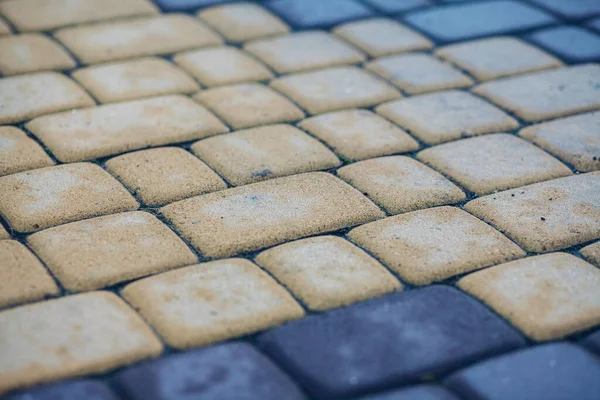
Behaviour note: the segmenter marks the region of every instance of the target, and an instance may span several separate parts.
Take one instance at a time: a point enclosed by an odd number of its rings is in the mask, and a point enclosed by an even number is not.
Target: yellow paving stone
[[[58,295],[59,289],[51,276],[38,259],[22,244],[14,240],[0,240],[0,274],[3,278],[0,281],[0,308],[23,303],[41,300],[47,296]]]
[[[245,50],[251,53],[281,74],[341,65],[358,63],[365,60],[365,55],[331,34],[321,31],[305,31],[277,37],[258,40],[248,43],[244,46]]]
[[[194,144],[191,149],[197,155],[223,176],[227,181],[236,186],[252,183],[277,177],[318,170],[323,170],[338,167],[341,162],[333,153],[317,140],[298,129],[288,125],[271,125],[262,127],[239,131],[202,140]]]
[[[531,338],[537,341],[553,340],[600,324],[600,270],[578,258],[566,253],[552,253],[523,259],[496,266],[464,277],[458,283],[459,287],[479,298]]]
[[[92,98],[72,80],[61,74],[54,72],[39,72],[32,74],[0,78],[0,124],[16,123],[42,115],[59,111],[94,105]]]
[[[53,35],[75,54],[83,63],[88,64],[142,56],[168,54],[194,48],[222,44],[222,39],[197,19],[187,15],[179,14],[168,14],[154,17],[122,21],[115,21],[92,25],[61,29]]]
[[[7,175],[27,170],[39,168],[54,165],[54,162],[36,142],[19,129],[11,126],[0,126],[0,176]]]
[[[422,141],[429,144],[437,144],[452,140],[486,133],[516,129],[519,125],[517,121],[496,107],[466,92],[451,90],[416,96],[387,103],[377,107],[376,111],[407,130]]]
[[[146,97],[182,93],[192,93],[199,90],[199,86],[193,79],[180,69],[164,59],[151,57],[131,61],[119,62],[88,67],[76,71],[71,75],[99,101],[103,103],[131,100]]]
[[[215,113],[234,129],[238,129],[284,122],[292,122],[302,119],[305,115],[303,111],[285,97],[268,87],[255,83],[247,83],[213,88],[199,92],[194,98]]]
[[[587,246],[581,249],[580,252],[588,261],[597,266],[600,267],[600,241],[595,243]]]
[[[255,81],[267,80],[273,78],[273,73],[259,61],[253,58],[243,51],[231,46],[222,46],[218,47],[198,50],[194,50],[178,54],[174,57],[173,61],[190,73],[204,85],[209,87]]]
[[[33,232],[53,226],[91,217],[124,211],[138,209],[138,203],[120,183],[100,167],[90,163],[78,163],[49,167],[0,177],[0,212],[12,228],[19,232]]]
[[[225,182],[211,169],[203,162],[183,149],[174,147],[166,147],[140,151],[126,154],[108,160],[105,164],[106,168],[144,203],[149,206],[158,206],[194,196],[227,188]]]
[[[375,220],[384,216],[382,211],[359,192],[332,175],[320,172],[314,172],[270,180],[188,199],[163,207],[160,211],[190,243],[206,257],[225,257],[263,248],[306,236],[329,232]]]
[[[600,64],[584,64],[545,71],[528,73],[520,76],[506,78],[482,84],[473,89],[475,93],[483,96],[527,121],[531,122],[560,117],[582,112],[600,109]]]
[[[417,154],[417,158],[449,177],[467,189],[479,195],[484,195],[490,193],[527,185],[541,181],[572,175],[572,171],[559,161],[533,145],[513,135],[498,133],[456,141],[429,148]]]
[[[156,329],[169,345],[178,348],[188,348],[216,342],[266,329],[303,316],[304,311],[288,292],[258,267],[245,259],[229,259],[205,263],[172,271],[135,282],[125,287],[121,293]]]
[[[528,251],[537,252],[545,252],[558,250],[600,238],[600,172],[591,172],[534,184],[516,189],[490,195],[471,201],[464,206],[466,210],[496,227]]]
[[[122,282],[174,268],[192,264],[198,261],[196,256],[178,236],[154,216],[146,212],[134,211],[90,219],[67,224],[42,231],[29,236],[27,240],[30,247],[44,262],[66,289],[70,291],[87,291],[109,286]]]
[[[181,95],[171,95],[107,105],[51,115],[34,119],[25,126],[45,144],[59,161],[70,162],[88,160],[151,146],[156,146],[198,139],[228,131],[227,127],[209,111],[189,98]]]
[[[359,162],[340,168],[337,172],[338,176],[362,192],[391,214],[397,214],[435,206],[457,203],[467,198],[463,191],[443,176],[435,171],[409,157],[399,156],[389,156]]]
[[[524,128],[519,132],[520,136],[532,142],[566,162],[574,166],[577,170],[585,172],[600,170],[600,112],[593,112],[564,118]]]
[[[287,76],[272,81],[271,86],[292,99],[311,114],[315,114],[349,108],[367,107],[400,97],[402,96],[396,89],[361,69],[354,67],[348,66],[346,67],[337,67],[311,72],[300,73]]]
[[[255,261],[288,288],[312,310],[321,311],[354,303],[401,289],[402,285],[378,262],[362,250],[343,239],[333,236],[320,236],[284,244],[260,253]]]
[[[65,70],[74,68],[76,66],[75,62],[69,54],[60,46],[54,41],[47,36],[39,34],[23,34],[0,37],[0,71],[4,76],[47,70]]]
[[[353,229],[348,235],[351,240],[364,248],[397,273],[405,280],[415,285],[425,285],[492,265],[508,261],[525,256],[525,252],[499,232],[483,222],[458,208],[443,206],[394,216]]]
[[[485,81],[507,76],[514,75],[562,66],[562,62],[545,52],[525,42],[513,37],[494,37],[449,45],[436,50],[435,54],[457,65],[471,74],[478,80]]]
[[[146,358],[158,356],[162,350],[162,344],[145,323],[142,318],[113,293],[105,292],[92,292],[15,308],[0,312],[0,359],[0,393],[14,389],[50,381],[93,374],[99,374]]]
[[[0,17],[0,36],[4,36],[11,35],[11,30],[8,24],[7,24],[5,20]]]
[[[0,240],[5,239],[9,239],[10,237],[10,235],[3,226],[0,225]]]

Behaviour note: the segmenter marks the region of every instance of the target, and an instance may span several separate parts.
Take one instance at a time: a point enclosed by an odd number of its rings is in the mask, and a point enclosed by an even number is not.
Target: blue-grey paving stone
[[[440,41],[454,41],[524,30],[555,22],[554,17],[543,11],[527,4],[514,1],[500,0],[458,4],[444,5],[428,9],[410,12],[403,17],[405,21]]]
[[[100,400],[118,400],[118,397],[103,383],[91,380],[82,380],[78,381],[68,381],[56,384],[43,386],[16,394],[7,400]]]
[[[383,390],[418,381],[458,367],[464,363],[524,346],[524,339],[512,328],[486,308],[472,298],[451,287],[434,285],[426,288],[397,293],[359,304],[293,322],[260,335],[257,339],[259,346],[286,369],[304,388],[316,397],[327,399],[348,396],[358,396],[374,390]]]
[[[363,0],[368,4],[373,7],[385,13],[395,13],[404,12],[408,10],[420,7],[424,7],[429,6],[432,4],[429,0]]]
[[[568,343],[553,343],[520,351],[489,360],[453,374],[445,380],[446,384],[468,400],[484,399],[489,400],[528,400],[533,399],[556,400],[598,400],[600,396],[600,360],[578,346]]]
[[[600,0],[530,0],[533,2],[564,17],[569,18],[577,19],[589,17],[600,13]]]
[[[592,29],[596,30],[596,31],[600,32],[600,17],[598,17],[588,22],[587,26]]]
[[[356,0],[272,0],[266,4],[277,14],[292,25],[298,28],[305,29],[327,27],[352,20],[372,16],[374,11]]]
[[[304,399],[303,395],[291,380],[270,361],[247,343],[229,343],[175,355],[147,362],[124,371],[115,378],[114,383],[128,399],[139,400],[275,400],[287,399],[291,400]]]
[[[589,335],[581,341],[581,344],[585,346],[592,351],[596,352],[596,353],[600,354],[600,330],[597,331]]]
[[[188,11],[198,9],[203,7],[210,6],[223,3],[231,2],[233,0],[155,0],[156,4],[163,10],[168,12],[177,11]]]
[[[538,31],[533,33],[527,37],[528,40],[554,53],[559,57],[566,61],[573,62],[583,62],[595,60],[600,58],[600,36],[587,30],[578,27],[570,26],[559,26]]]
[[[460,399],[444,388],[436,385],[421,385],[412,387],[363,397],[356,400],[460,400]]]

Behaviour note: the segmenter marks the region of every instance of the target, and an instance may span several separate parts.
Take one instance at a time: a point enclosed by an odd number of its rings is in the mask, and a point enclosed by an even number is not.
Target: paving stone
[[[396,0],[364,0],[364,2],[373,7],[376,8],[385,13],[394,13],[403,12],[415,8],[428,6],[432,4],[429,0],[404,0],[400,1]]]
[[[400,93],[391,86],[361,69],[354,67],[348,66],[346,67],[335,67],[317,71],[300,73],[287,76],[272,81],[271,86],[292,99],[311,114],[315,114],[347,108],[367,107],[400,97]]]
[[[564,17],[576,19],[588,17],[594,14],[600,14],[600,4],[595,0],[572,0],[568,1],[558,0],[533,0],[531,1]]]
[[[168,272],[131,283],[123,289],[122,294],[155,328],[168,344],[179,349],[204,345],[263,330],[303,316],[304,311],[288,292],[257,266],[244,259],[230,259],[201,264]],[[157,297],[163,301],[156,302]]]
[[[144,203],[149,206],[156,206],[215,191],[226,189],[227,185],[216,173],[200,160],[181,148],[173,147],[166,147],[141,151],[125,154],[108,160],[105,164],[106,168]]]
[[[144,58],[139,60],[111,63],[79,69],[71,75],[98,100],[103,103],[131,100],[146,97],[182,93],[191,93],[199,90],[199,86],[194,80],[181,70],[164,59],[154,58]]]
[[[96,216],[137,209],[139,204],[114,178],[97,165],[89,163],[77,163],[50,167],[0,177],[0,212],[12,228],[19,232],[32,232],[53,226]]]
[[[197,9],[202,7],[209,6],[217,4],[224,3],[231,1],[232,0],[154,0],[163,10],[168,12],[177,11],[189,11]]]
[[[466,210],[496,227],[528,251],[537,252],[545,252],[563,249],[581,243],[600,238],[600,200],[597,195],[600,185],[600,173],[592,172],[540,183],[487,196],[473,200],[465,205]]]
[[[5,239],[9,239],[10,237],[10,235],[2,225],[0,225],[0,240]]]
[[[595,243],[587,246],[581,249],[580,252],[588,261],[595,265],[600,267],[600,241]]]
[[[63,162],[70,162],[88,160],[152,146],[158,146],[198,139],[228,131],[227,127],[210,112],[189,98],[178,95],[171,95],[107,105],[36,118],[25,126],[48,147],[56,158]]]
[[[476,301],[452,288],[443,286],[434,286],[423,289],[407,291],[293,322],[259,336],[258,344],[315,397],[328,399],[361,394],[367,391],[383,390],[437,375],[468,362],[522,346],[524,342],[520,335]]]
[[[533,122],[593,110],[600,108],[600,65],[592,64],[587,64],[546,71],[529,73],[521,76],[506,78],[482,84],[474,88],[474,92],[485,97],[527,121]]]
[[[268,87],[255,83],[247,83],[213,88],[199,92],[194,98],[215,113],[234,129],[239,129],[284,122],[292,122],[302,119],[305,115],[303,111],[285,97]]]
[[[73,399],[100,400],[118,400],[118,397],[111,391],[107,385],[99,381],[89,380],[78,380],[76,381],[69,381],[56,384],[47,385],[37,388],[25,391],[11,397],[7,400],[69,400]]]
[[[553,343],[516,352],[485,361],[451,375],[445,382],[452,388],[467,399],[487,399],[491,400],[510,399],[572,399],[591,400],[596,399],[600,389],[600,362],[590,354],[579,347],[569,343]]]
[[[197,258],[180,238],[151,214],[144,212],[128,212],[71,223],[39,232],[28,237],[27,241],[32,250],[41,258],[65,288],[70,291],[87,291],[109,286],[114,284],[197,262]]]
[[[37,34],[25,34],[21,35],[11,35],[0,38],[0,72],[5,76],[47,70],[65,70],[74,68],[76,66],[75,62],[72,58],[62,47],[45,35]]]
[[[585,346],[589,349],[595,352],[600,353],[600,330],[597,331],[589,335],[581,341],[579,343]]]
[[[307,29],[321,27],[327,27],[356,19],[368,17],[373,15],[373,11],[369,8],[356,0],[329,0],[325,1],[317,0],[272,0],[266,4],[276,13],[293,25],[301,29]]]
[[[450,90],[407,98],[384,104],[375,109],[378,113],[391,120],[407,130],[425,143],[433,145],[452,140],[498,131],[508,131],[516,129],[519,125],[517,121],[496,107],[467,92]]]
[[[94,105],[94,101],[75,83],[64,75],[54,72],[41,72],[32,74],[12,77],[0,78],[0,124],[16,123],[42,115],[59,111]]]
[[[25,386],[66,378],[104,372],[142,359],[159,355],[163,346],[150,329],[136,313],[114,294],[107,292],[92,292],[15,308],[0,312],[0,353],[4,355],[0,359],[0,393]]]
[[[270,180],[184,200],[162,208],[161,212],[191,244],[207,257],[226,257],[244,252],[256,250],[306,236],[329,232],[365,223],[385,216],[375,205],[353,188],[328,173],[315,172]]]
[[[596,59],[600,59],[600,36],[582,28],[574,26],[557,26],[537,31],[527,36],[527,39],[543,47],[557,55],[563,59],[572,62],[581,62],[592,61]]]
[[[600,169],[600,135],[600,112],[593,112],[565,118],[527,127],[519,132],[520,136],[532,142],[558,157],[562,160],[574,166],[577,170],[586,172]]]
[[[27,170],[39,168],[54,165],[54,162],[36,142],[28,137],[25,133],[16,127],[8,126],[0,126],[0,176],[7,175]]]
[[[302,129],[306,130],[324,142],[339,155],[348,160],[358,160],[397,153],[402,153],[416,150],[420,147],[417,141],[395,125],[369,110],[356,109],[328,113],[303,120],[297,125]]]
[[[55,37],[74,53],[84,64],[89,64],[143,56],[169,54],[189,49],[222,44],[222,38],[197,19],[187,15],[177,14],[169,14],[154,17],[112,22],[62,29],[54,33]]]
[[[393,391],[362,397],[356,400],[460,400],[450,392],[441,386],[430,384],[423,384]]]

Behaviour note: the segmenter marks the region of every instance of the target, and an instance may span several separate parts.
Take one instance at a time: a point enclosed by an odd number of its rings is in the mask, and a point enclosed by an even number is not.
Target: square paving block
[[[284,122],[292,122],[302,119],[305,115],[303,111],[286,98],[272,89],[263,85],[255,83],[248,83],[208,89],[200,92],[193,97],[215,113],[234,129],[239,129]]]
[[[19,232],[32,232],[53,226],[96,216],[137,209],[139,204],[120,183],[100,167],[90,163],[77,163],[43,168],[0,177],[0,212],[12,228]]]
[[[276,13],[293,25],[301,29],[307,29],[321,27],[327,27],[345,22],[351,20],[368,17],[373,15],[373,11],[369,8],[356,0],[329,0],[325,1],[319,0],[272,0],[266,4]]]
[[[596,14],[600,14],[600,4],[595,0],[572,0],[568,1],[560,0],[531,0],[535,3],[567,18],[578,19],[587,17]]]
[[[443,176],[435,171],[409,157],[399,156],[390,156],[367,160],[348,165],[337,170],[337,175],[372,199],[377,204],[382,207],[390,214],[396,214],[408,212],[423,208],[456,203],[463,201],[466,197],[462,190]]]
[[[555,26],[550,28],[539,30],[527,36],[527,39],[543,47],[557,55],[562,59],[572,62],[581,62],[592,61],[600,58],[600,36],[585,29],[574,26]]]
[[[362,250],[343,239],[335,236],[320,236],[284,244],[260,253],[254,260],[290,290],[311,310],[321,311],[350,304],[401,289],[402,285],[378,262]]]
[[[497,231],[459,208],[445,206],[417,211],[388,218],[353,229],[348,235],[350,239],[382,261],[404,279],[414,285],[425,285],[435,281],[439,281],[485,267],[525,256],[525,252]]]
[[[8,36],[0,38],[0,71],[4,76],[47,70],[66,70],[74,68],[76,66],[75,62],[72,58],[62,47],[45,35],[37,34],[25,34],[19,35]]]
[[[7,400],[73,400],[77,399],[96,400],[119,400],[116,394],[113,393],[107,385],[99,381],[98,380],[72,380],[58,383],[45,385],[31,389],[22,391],[11,397]]]
[[[529,73],[521,76],[506,78],[482,84],[474,88],[474,92],[487,98],[491,101],[512,112],[524,120],[532,122],[559,117],[600,108],[600,65],[592,64],[586,64],[545,71]]]
[[[597,266],[600,267],[600,241],[595,243],[587,246],[581,249],[580,252],[588,261]]]
[[[26,127],[48,147],[56,158],[64,162],[71,162],[88,160],[152,146],[158,146],[198,139],[228,131],[227,127],[217,118],[203,107],[187,97],[179,95],[170,95],[153,98],[106,105],[45,116],[29,122]]]
[[[55,37],[74,53],[83,63],[88,64],[142,56],[169,54],[193,48],[218,45],[223,42],[222,38],[197,19],[187,15],[177,14],[169,14],[154,17],[110,22],[99,24],[62,29],[54,33]]]
[[[225,257],[271,246],[287,241],[303,237],[332,231],[369,222],[384,217],[383,212],[362,194],[334,176],[320,172],[313,172],[270,180],[184,200],[162,208],[161,212],[191,244],[207,257]]]
[[[140,317],[117,296],[108,292],[92,292],[15,308],[0,312],[0,362],[0,393],[22,387],[65,378],[105,372],[118,367],[161,354],[162,344]]]
[[[340,165],[340,161],[333,153],[317,140],[298,129],[288,125],[271,125],[236,132],[202,140],[194,144],[191,149],[194,153],[218,172],[229,182],[236,186],[243,185],[277,177],[318,170],[324,170],[334,168]]]
[[[390,85],[359,68],[349,66],[347,67],[337,67],[311,72],[300,73],[283,77],[272,81],[271,86],[292,99],[311,114],[316,114],[348,108],[367,107],[400,97],[400,93]]]
[[[571,175],[572,171],[559,161],[528,142],[513,135],[498,133],[456,141],[429,148],[417,154],[417,158],[449,177],[467,189],[479,195],[484,195],[494,192],[527,185],[533,183]]]
[[[204,163],[183,149],[175,147],[167,147],[140,151],[126,154],[108,160],[105,164],[106,168],[144,203],[149,206],[156,206],[180,200],[209,192],[226,189],[227,185],[219,176]]]
[[[41,146],[19,129],[11,126],[0,126],[0,176],[11,174],[27,170],[40,168],[56,164],[52,160],[41,147]]]
[[[458,398],[446,389],[441,386],[432,384],[422,384],[405,388],[372,395],[368,395],[355,400],[459,400]]]
[[[303,316],[304,311],[288,292],[257,266],[244,259],[229,259],[200,264],[147,278],[130,284],[123,289],[122,294],[155,328],[168,344],[180,349],[204,345],[263,330]]]
[[[45,263],[65,288],[71,291],[87,291],[109,286],[129,280],[197,262],[197,258],[180,238],[151,214],[144,212],[128,212],[71,223],[43,231],[29,236],[27,240],[30,247]]]
[[[364,2],[373,7],[385,13],[394,13],[403,12],[415,8],[423,7],[431,5],[431,0],[404,0],[400,1],[396,0],[364,0]]]
[[[600,172],[591,172],[534,184],[524,187],[486,196],[473,200],[465,205],[466,210],[494,226],[528,251],[537,252],[545,252],[558,250],[600,238]]]
[[[164,59],[154,58],[146,58],[137,60],[113,63],[79,69],[71,75],[98,100],[103,103],[131,100],[146,97],[180,93],[191,93],[199,90],[199,85],[189,76],[180,69]]]
[[[374,300],[302,319],[260,335],[258,339],[259,346],[280,364],[314,397],[326,399],[356,396],[368,391],[384,390],[441,374],[462,364],[472,362],[478,359],[523,346],[524,339],[505,322],[475,300],[450,287],[442,286],[432,286],[427,288],[397,293]]]
[[[416,96],[387,103],[377,107],[376,111],[409,131],[425,143],[434,145],[448,141],[498,131],[509,131],[518,128],[519,123],[507,114],[496,107],[469,93],[455,90],[446,91]]]
[[[411,152],[420,148],[419,143],[400,128],[378,115],[368,110],[357,109],[351,110],[338,111],[324,114],[301,121],[298,126],[323,141],[339,155],[345,159],[353,161],[397,153]]]

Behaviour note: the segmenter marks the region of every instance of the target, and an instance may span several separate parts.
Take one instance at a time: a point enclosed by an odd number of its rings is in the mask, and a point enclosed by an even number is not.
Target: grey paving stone
[[[600,36],[585,29],[573,26],[557,26],[550,28],[541,30],[533,33],[527,37],[528,40],[554,53],[559,57],[568,62],[585,62],[600,59]]]
[[[105,384],[98,381],[88,380],[81,380],[77,381],[70,381],[62,382],[57,384],[47,385],[21,392],[10,397],[6,400],[98,400],[118,400],[118,398]]]
[[[302,29],[306,29],[332,26],[355,19],[364,18],[374,15],[374,11],[356,0],[273,0],[265,4],[273,11],[292,25]]]
[[[580,342],[583,345],[589,349],[595,352],[600,354],[600,330],[597,330],[597,331],[589,335]]]
[[[411,9],[420,7],[424,7],[429,6],[433,4],[430,0],[364,0],[364,2],[377,9],[383,12],[388,13],[395,13],[404,12]]]
[[[564,17],[576,19],[589,17],[595,14],[600,14],[600,1],[596,0],[531,0],[531,1],[556,13]]]
[[[437,385],[420,385],[407,388],[382,393],[368,396],[355,400],[458,400],[460,399],[446,389]]]
[[[186,11],[198,9],[203,7],[230,2],[233,0],[154,0],[161,9],[168,12],[179,11]]]

